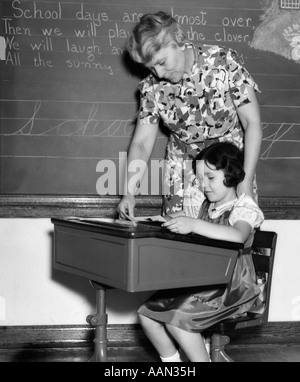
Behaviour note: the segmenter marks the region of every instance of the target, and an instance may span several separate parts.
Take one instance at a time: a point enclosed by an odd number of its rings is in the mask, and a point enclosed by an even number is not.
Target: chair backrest
[[[272,282],[273,266],[274,262],[277,238],[277,233],[270,231],[266,231],[258,230],[255,235],[252,247],[253,251],[252,257],[256,273],[260,278],[260,276],[264,278],[265,274],[264,295],[264,310],[260,318],[262,323],[268,321],[269,308],[271,288]]]

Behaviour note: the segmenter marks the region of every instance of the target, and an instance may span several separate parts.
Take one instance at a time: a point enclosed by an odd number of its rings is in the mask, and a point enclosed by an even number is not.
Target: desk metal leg
[[[89,362],[107,362],[107,325],[106,302],[106,287],[100,284],[90,280],[91,285],[96,289],[96,314],[88,315],[86,321],[91,325],[95,327],[95,332],[94,345],[95,343],[94,353]]]

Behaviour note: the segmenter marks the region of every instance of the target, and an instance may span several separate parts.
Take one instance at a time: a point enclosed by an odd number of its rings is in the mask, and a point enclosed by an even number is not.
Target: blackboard
[[[298,179],[300,172],[300,62],[295,54],[290,57],[278,49],[274,51],[268,45],[272,40],[263,41],[259,35],[265,25],[270,26],[279,12],[284,19],[291,13],[300,19],[300,10],[280,10],[280,0],[163,0],[126,0],[66,0],[62,1],[2,0],[1,34],[6,40],[6,57],[0,61],[1,74],[0,195],[98,195],[96,186],[100,176],[107,170],[105,160],[113,161],[116,167],[116,188],[110,191],[119,194],[119,178],[122,174],[121,166],[131,138],[138,105],[136,86],[145,73],[129,60],[124,50],[128,36],[137,20],[144,13],[162,10],[172,13],[182,26],[190,40],[196,44],[218,44],[228,46],[238,51],[240,59],[256,80],[261,91],[258,97],[261,108],[264,137],[258,168],[259,194],[268,197],[292,197],[300,195],[300,183]],[[166,131],[160,130],[152,157],[158,160],[163,159],[167,136]],[[285,39],[292,52],[288,26],[282,26],[287,31]],[[300,34],[300,28],[291,31]]]

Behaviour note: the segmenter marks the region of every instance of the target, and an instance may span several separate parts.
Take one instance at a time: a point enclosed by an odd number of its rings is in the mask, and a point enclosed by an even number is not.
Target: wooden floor
[[[78,347],[64,348],[40,348],[0,349],[0,362],[88,362],[92,355],[93,351],[90,347]],[[236,362],[300,362],[300,344],[274,345],[265,345],[264,345],[230,346],[227,350],[228,355]],[[117,347],[108,349],[108,362],[159,362],[157,356],[152,349],[146,349],[139,347]]]

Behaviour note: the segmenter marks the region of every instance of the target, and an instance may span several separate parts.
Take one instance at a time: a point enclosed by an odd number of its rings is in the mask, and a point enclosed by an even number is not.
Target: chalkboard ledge
[[[0,195],[0,218],[37,218],[68,217],[72,216],[83,217],[117,217],[116,209],[120,200],[120,196],[73,196],[27,195]],[[150,215],[156,215],[161,213],[162,197],[137,197],[136,204],[136,214],[141,216]]]
[[[85,217],[116,217],[116,208],[120,200],[120,196],[78,196],[16,195],[0,195],[0,218],[37,218],[68,217],[72,216]],[[259,204],[268,220],[295,220],[300,219],[300,197],[260,197]],[[159,196],[138,196],[136,199],[136,216],[155,215],[161,213],[162,198]]]

